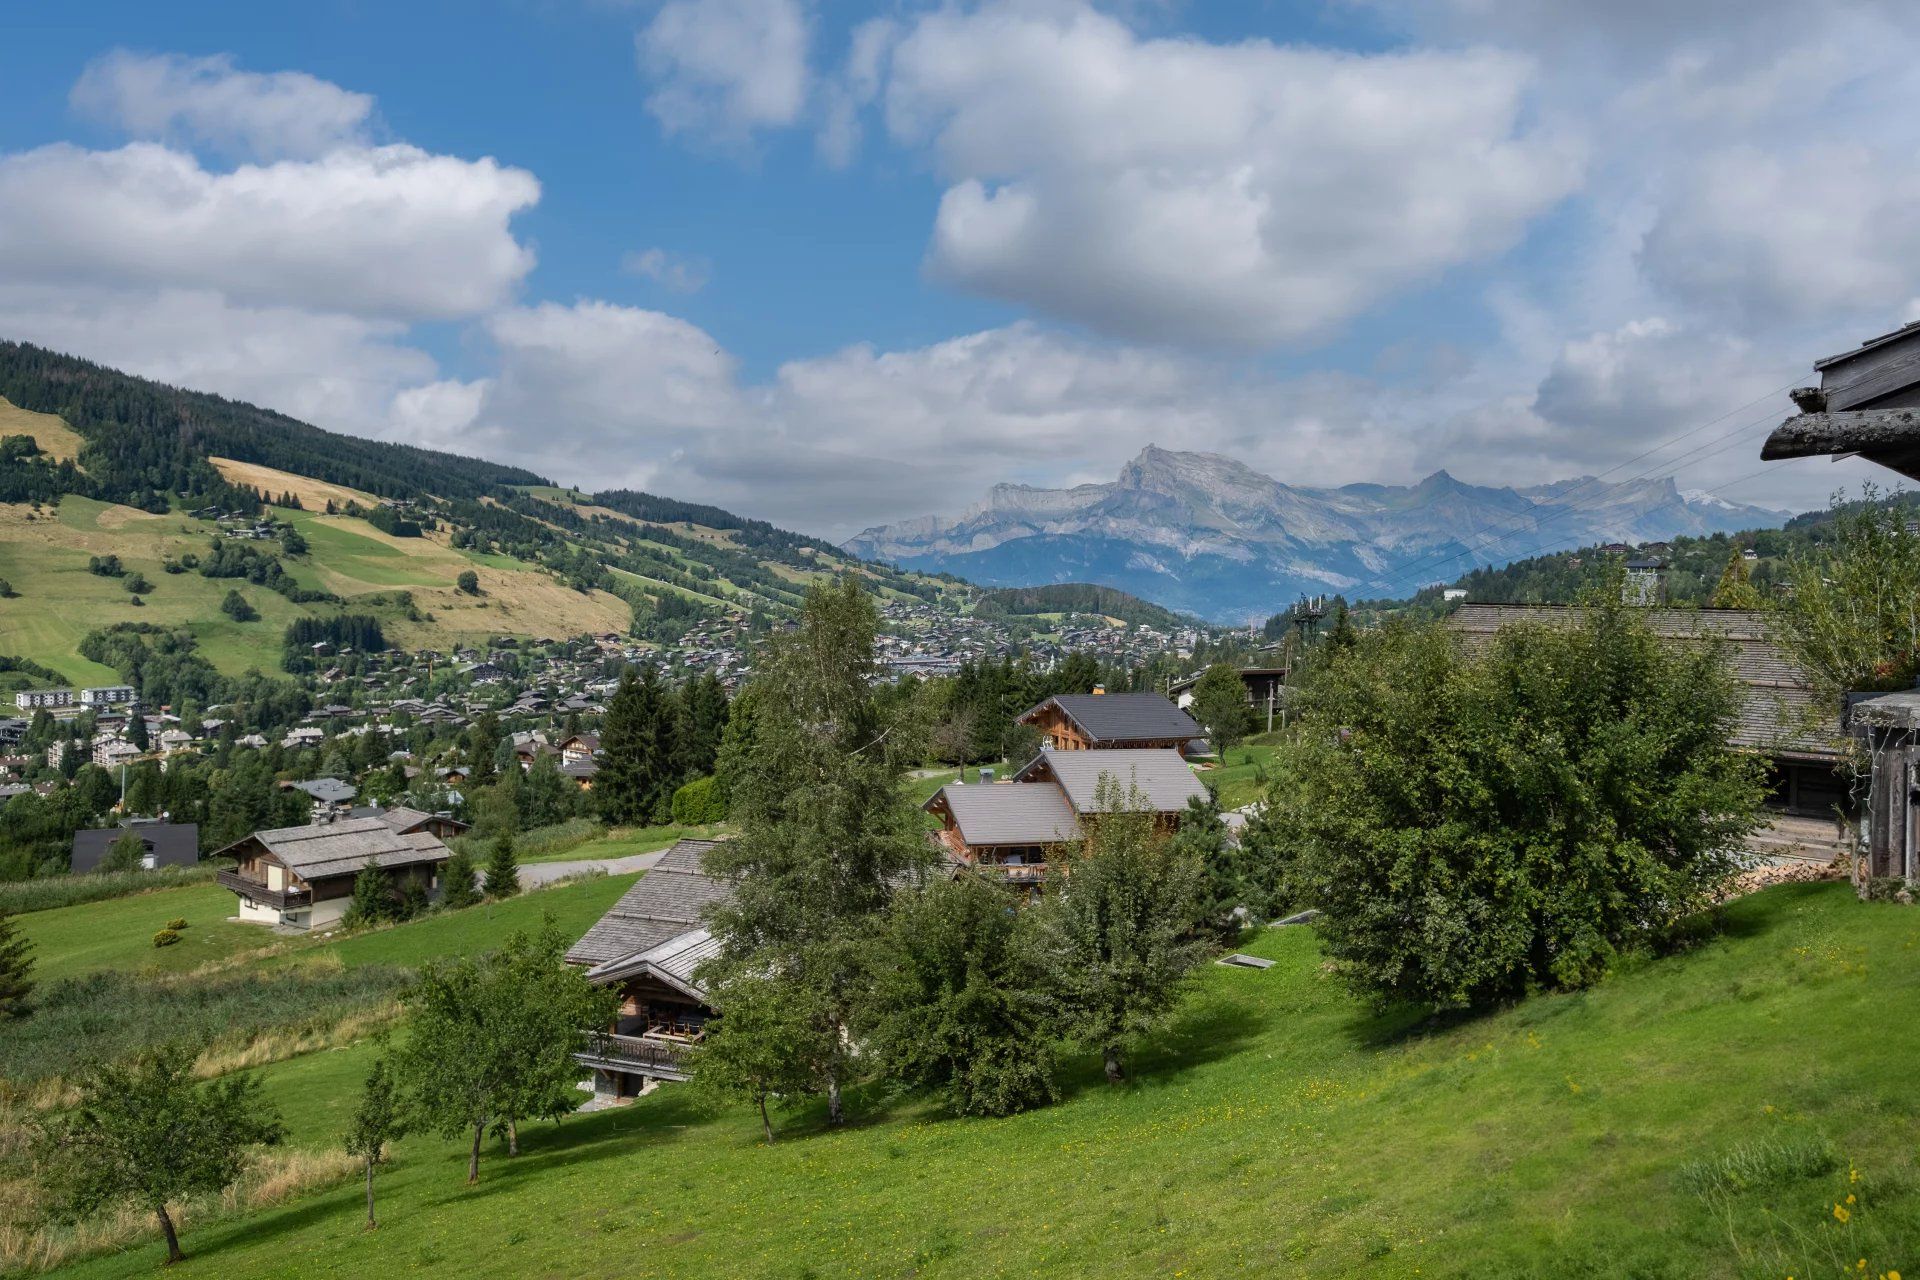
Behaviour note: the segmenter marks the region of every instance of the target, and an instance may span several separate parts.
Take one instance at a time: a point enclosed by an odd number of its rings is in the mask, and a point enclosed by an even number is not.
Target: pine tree
[[[29,1009],[28,1001],[34,986],[32,974],[35,963],[30,942],[20,934],[11,916],[0,911],[0,1019],[24,1015]]]
[[[1750,568],[1741,548],[1734,547],[1710,601],[1711,608],[1753,609],[1762,607],[1764,602],[1758,590],[1752,585]]]
[[[443,890],[442,905],[448,909],[459,909],[473,905],[479,901],[481,896],[476,884],[476,871],[471,858],[463,849],[456,849],[442,870]]]
[[[671,792],[679,784],[673,761],[672,714],[656,674],[649,667],[641,678],[626,671],[609,706],[601,738],[602,766],[594,780],[594,795],[601,814],[610,824],[643,825],[652,822],[658,812],[670,805]]]
[[[370,925],[389,918],[393,913],[394,904],[388,877],[376,860],[370,857],[356,875],[345,920],[349,926]]]
[[[128,741],[142,752],[149,750],[151,745],[149,733],[144,716],[136,710],[129,715],[127,730]]]
[[[503,830],[495,837],[485,870],[485,892],[488,897],[499,899],[513,896],[519,892],[515,844],[511,832]]]

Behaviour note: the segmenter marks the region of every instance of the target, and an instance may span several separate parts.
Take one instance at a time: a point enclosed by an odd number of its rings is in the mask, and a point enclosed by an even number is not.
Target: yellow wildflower
[[[1845,1203],[1850,1206],[1856,1203],[1855,1194],[1849,1193],[1846,1198]]]
[[[1843,1205],[1836,1203],[1833,1208],[1833,1215],[1838,1222],[1845,1223],[1850,1219],[1850,1213]]]

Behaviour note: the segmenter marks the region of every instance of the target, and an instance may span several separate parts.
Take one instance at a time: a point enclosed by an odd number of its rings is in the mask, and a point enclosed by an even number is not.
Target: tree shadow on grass
[[[1159,1087],[1173,1084],[1195,1069],[1235,1056],[1269,1027],[1256,1008],[1244,1003],[1231,1001],[1209,1001],[1177,1017],[1165,1030],[1130,1042],[1122,1059],[1130,1086]],[[1058,1076],[1063,1103],[1086,1093],[1111,1087],[1105,1078],[1103,1064],[1097,1055],[1076,1054],[1062,1058]]]

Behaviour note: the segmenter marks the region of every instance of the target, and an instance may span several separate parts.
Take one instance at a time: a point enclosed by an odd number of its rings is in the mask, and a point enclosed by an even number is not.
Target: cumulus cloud
[[[533,264],[533,253],[515,240],[508,222],[539,199],[539,184],[530,174],[486,159],[470,161],[400,145],[335,150],[318,159],[243,165],[226,172],[207,169],[194,156],[156,144],[134,143],[113,151],[88,151],[62,143],[0,157],[0,277],[47,282],[63,280],[216,290],[238,301],[410,318],[465,316],[502,302]]]
[[[70,103],[78,111],[137,138],[203,144],[227,153],[266,158],[318,155],[341,144],[364,140],[373,111],[373,98],[295,70],[264,74],[239,70],[228,55],[192,58],[176,54],[143,54],[118,49],[90,63],[70,92]]]
[[[1576,147],[1522,123],[1532,70],[1527,58],[1491,50],[1362,55],[1252,40],[1226,46],[1189,38],[1143,39],[1118,20],[1083,5],[996,4],[972,12],[944,9],[922,18],[893,48],[884,108],[891,133],[903,143],[930,145],[951,184],[940,201],[928,263],[938,278],[1129,337],[1253,346],[1320,336],[1391,293],[1512,246],[1531,221],[1572,189],[1581,171]]]
[[[743,145],[762,129],[789,127],[799,120],[811,94],[809,62],[812,21],[798,0],[668,0],[636,38],[641,67],[655,85],[646,106],[667,134],[684,134],[723,145]]]
[[[630,252],[622,256],[621,267],[625,273],[650,280],[676,293],[688,294],[697,292],[705,286],[711,274],[711,264],[704,259],[686,257],[658,247]]]

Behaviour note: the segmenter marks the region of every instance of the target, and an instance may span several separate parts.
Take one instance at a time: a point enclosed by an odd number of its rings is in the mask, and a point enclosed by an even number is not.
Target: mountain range
[[[1216,622],[1245,622],[1272,615],[1303,593],[1377,597],[1408,595],[1418,586],[1563,546],[1612,541],[1637,542],[1778,525],[1786,514],[1677,488],[1670,477],[1604,483],[1589,476],[1524,488],[1472,485],[1440,471],[1409,487],[1358,483],[1330,489],[1288,485],[1227,456],[1148,447],[1124,466],[1115,482],[1057,489],[1003,483],[958,517],[927,516],[868,529],[843,544],[848,553],[920,571],[952,573],[988,586],[1022,586],[1071,581],[1103,584]]]

